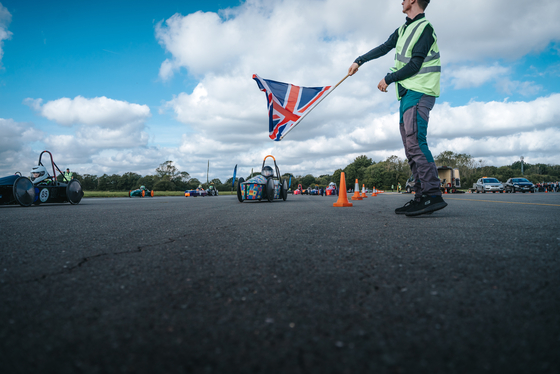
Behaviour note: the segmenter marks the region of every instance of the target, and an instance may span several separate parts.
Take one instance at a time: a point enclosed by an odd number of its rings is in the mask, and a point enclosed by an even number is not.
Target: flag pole
[[[348,74],[342,79],[334,86],[314,104],[309,108],[309,110],[304,113],[287,131],[283,133],[279,140],[281,140],[294,128],[298,125],[301,120],[308,114],[324,99],[346,79],[351,75],[349,74]]]

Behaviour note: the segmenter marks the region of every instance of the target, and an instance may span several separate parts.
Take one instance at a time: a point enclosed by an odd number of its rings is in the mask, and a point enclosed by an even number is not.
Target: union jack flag
[[[258,75],[254,74],[253,78],[257,83],[261,91],[266,93],[267,98],[269,121],[269,137],[273,140],[277,141],[281,140],[282,134],[296,124],[298,120],[308,112],[312,107],[324,94],[328,92],[331,86],[319,87],[301,87],[290,84],[260,78]]]

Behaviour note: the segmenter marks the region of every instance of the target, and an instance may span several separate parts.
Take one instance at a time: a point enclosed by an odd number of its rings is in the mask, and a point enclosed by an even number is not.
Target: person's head
[[[68,172],[71,170],[68,168],[65,170]]]
[[[31,178],[30,178],[33,183],[36,184],[44,180],[49,177],[49,175],[45,167],[41,165],[33,167],[33,168],[31,172]]]
[[[268,177],[273,176],[273,171],[272,167],[268,166],[264,166],[266,167],[263,167],[261,174],[262,175],[265,177]]]
[[[419,7],[424,11],[426,9],[430,2],[430,0],[417,0],[418,2]]]
[[[416,15],[424,12],[428,5],[430,1],[431,0],[403,0],[402,4],[403,8],[402,12],[406,14],[410,17],[412,18],[416,16]]]

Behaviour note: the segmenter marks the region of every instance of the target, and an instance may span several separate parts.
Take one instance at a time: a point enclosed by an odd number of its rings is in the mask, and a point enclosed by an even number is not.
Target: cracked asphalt
[[[352,208],[332,208],[335,197],[289,196],[287,202],[238,203],[235,196],[196,198],[177,197],[85,199],[78,205],[60,204],[24,208],[17,206],[0,206],[0,370],[4,373],[500,373],[560,373],[560,193],[443,195],[450,206],[434,214],[415,218],[395,215],[393,210],[409,200],[410,196],[387,193],[356,202]]]

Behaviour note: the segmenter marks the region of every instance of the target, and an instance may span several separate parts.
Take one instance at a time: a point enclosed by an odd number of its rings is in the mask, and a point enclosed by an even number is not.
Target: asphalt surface
[[[450,206],[433,214],[414,218],[394,214],[393,210],[408,201],[412,196],[387,193],[356,202],[352,208],[332,208],[335,197],[289,196],[287,202],[238,203],[235,196],[192,198],[177,197],[85,199],[78,205],[0,206],[0,372],[5,373],[524,373],[560,373],[560,193],[443,195]]]

